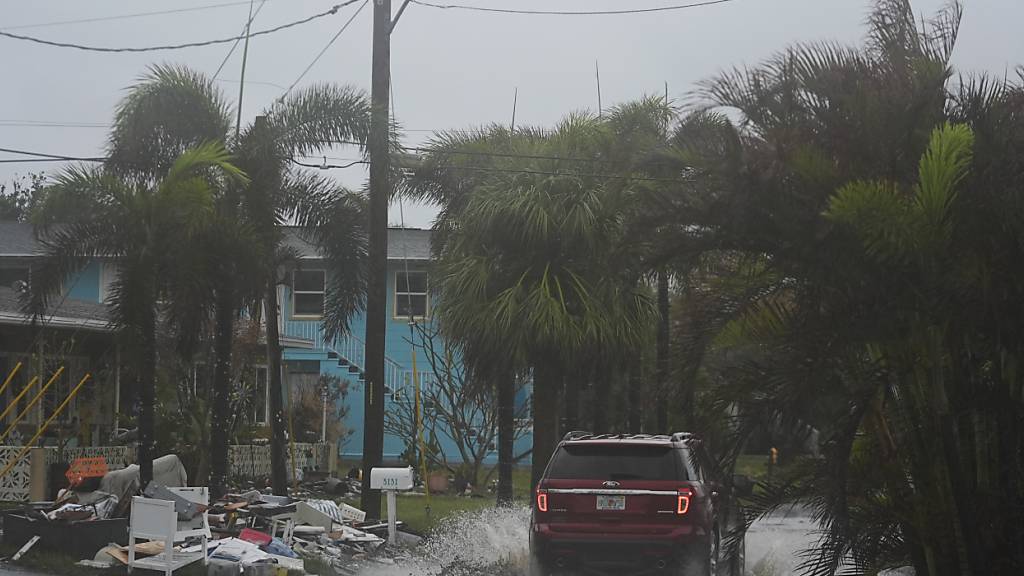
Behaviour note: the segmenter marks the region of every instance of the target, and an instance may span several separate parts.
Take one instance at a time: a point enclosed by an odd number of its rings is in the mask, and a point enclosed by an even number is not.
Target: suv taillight
[[[538,489],[536,495],[536,499],[537,507],[538,511],[543,512],[548,512],[548,494],[546,490]]]
[[[677,515],[685,515],[688,511],[690,507],[690,503],[692,492],[689,488],[679,488],[677,500]]]

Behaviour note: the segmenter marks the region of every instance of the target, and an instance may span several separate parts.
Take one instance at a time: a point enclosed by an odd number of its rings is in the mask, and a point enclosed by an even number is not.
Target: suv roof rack
[[[592,440],[665,440],[675,442],[682,441],[693,436],[688,433],[675,433],[671,435],[661,434],[630,434],[616,433],[594,434],[590,432],[580,431],[572,431],[564,435],[563,441]]]
[[[676,432],[671,434],[671,440],[674,442],[680,442],[699,438],[697,435],[689,432]]]

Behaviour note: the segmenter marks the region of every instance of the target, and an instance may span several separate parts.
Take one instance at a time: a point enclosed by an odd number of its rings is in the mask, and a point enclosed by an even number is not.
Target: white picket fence
[[[232,445],[229,450],[230,473],[234,478],[262,479],[270,476],[271,461],[269,445]],[[104,456],[110,469],[120,469],[135,461],[136,450],[134,446],[69,447],[60,452],[56,447],[47,447],[46,465],[62,462],[70,462],[78,458]],[[0,477],[0,501],[13,501],[20,502],[29,500],[30,474],[30,458],[27,452],[4,477]],[[304,470],[322,470],[327,466],[329,445],[297,443],[295,447],[295,466]],[[21,446],[0,446],[0,470],[6,468],[10,462],[25,447]],[[286,457],[291,461],[290,447],[286,447]]]

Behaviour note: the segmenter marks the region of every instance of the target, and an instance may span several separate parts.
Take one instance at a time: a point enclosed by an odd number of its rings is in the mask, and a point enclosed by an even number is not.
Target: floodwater
[[[361,576],[522,576],[526,574],[528,550],[528,529],[530,510],[524,509],[488,509],[459,516],[443,523],[414,558],[399,561],[396,565],[376,567],[364,572]],[[800,562],[799,552],[813,545],[815,540],[813,523],[801,510],[789,510],[755,523],[747,534],[747,576],[789,576]]]

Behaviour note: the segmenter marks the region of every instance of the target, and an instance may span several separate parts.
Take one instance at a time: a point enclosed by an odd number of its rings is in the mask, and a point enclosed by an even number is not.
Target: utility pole
[[[390,191],[389,140],[390,47],[391,17],[391,0],[374,0],[371,101],[372,109],[368,148],[370,160],[369,240],[368,253],[369,258],[365,340],[366,350],[363,446],[363,467],[361,506],[369,518],[379,519],[381,508],[380,493],[369,488],[370,471],[381,465],[383,453],[384,417],[384,375],[387,281],[387,222]]]

